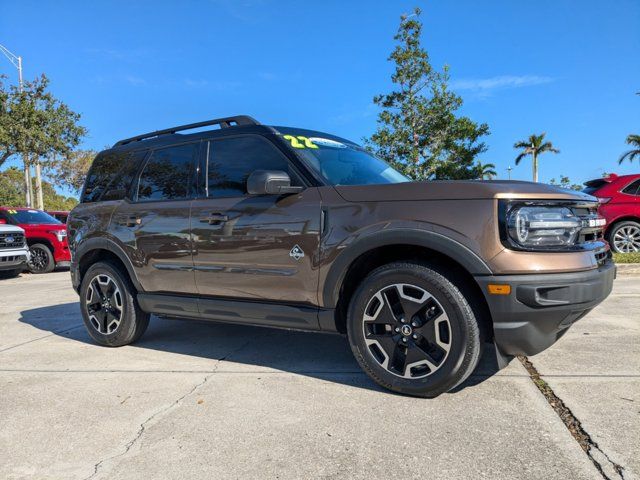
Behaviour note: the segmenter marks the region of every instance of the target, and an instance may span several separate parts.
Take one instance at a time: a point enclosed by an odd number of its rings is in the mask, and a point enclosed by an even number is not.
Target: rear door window
[[[198,144],[185,144],[177,146],[154,150],[140,174],[137,191],[137,201],[145,201],[180,200],[190,198],[191,192],[191,181]]]

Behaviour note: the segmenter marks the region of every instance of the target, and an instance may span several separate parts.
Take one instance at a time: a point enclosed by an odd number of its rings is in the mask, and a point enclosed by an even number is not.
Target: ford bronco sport
[[[96,157],[87,177],[79,205],[71,212],[68,222],[73,287],[78,291],[83,319],[92,338],[101,345],[122,346],[140,339],[152,315],[345,333],[358,363],[381,386],[410,395],[432,397],[452,389],[470,375],[478,363],[482,343],[492,341],[500,367],[517,354],[535,354],[547,348],[610,293],[615,274],[595,197],[546,185],[523,182],[487,181],[449,181],[413,182],[351,141],[317,131],[265,126],[246,116],[236,116],[157,131],[120,141]],[[207,125],[220,128],[202,132]]]

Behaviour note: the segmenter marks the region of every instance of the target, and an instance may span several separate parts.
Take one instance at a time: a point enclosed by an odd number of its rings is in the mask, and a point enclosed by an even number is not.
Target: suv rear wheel
[[[55,262],[53,254],[47,245],[38,243],[30,246],[30,258],[28,265],[30,272],[35,274],[44,273],[50,273],[55,267]]]
[[[84,275],[80,289],[80,301],[82,314],[85,325],[91,337],[100,345],[114,347],[126,345],[134,342],[139,339],[146,330],[149,323],[149,315],[141,310],[135,297],[135,290],[128,277],[119,267],[108,262],[100,262],[91,266]]]
[[[352,297],[347,320],[348,335],[352,350],[358,362],[368,375],[381,386],[397,392],[420,397],[434,397],[451,389],[466,379],[474,370],[478,362],[481,348],[480,333],[477,321],[469,302],[452,282],[436,270],[421,264],[398,262],[380,267],[367,276]]]

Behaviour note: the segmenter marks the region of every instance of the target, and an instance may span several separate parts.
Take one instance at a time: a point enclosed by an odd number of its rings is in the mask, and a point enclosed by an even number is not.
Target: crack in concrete
[[[606,480],[611,480],[618,479],[625,480],[624,467],[612,460],[604,451],[584,428],[581,423],[573,413],[566,405],[562,399],[557,396],[551,387],[546,381],[542,379],[536,368],[526,356],[518,356],[518,358],[529,374],[530,378],[562,421],[573,437],[579,444],[602,477]],[[605,472],[613,468],[615,477],[612,477]]]
[[[187,392],[171,403],[158,410],[141,423],[139,428],[135,435],[125,446],[122,452],[103,459],[94,464],[94,472],[83,480],[88,480],[95,477],[106,463],[126,455],[138,442],[147,430],[147,425],[155,419],[175,408],[186,398],[194,393],[206,384],[211,377],[215,374],[218,367],[222,362],[243,349],[252,341],[248,340],[247,342],[217,360],[211,372],[204,377],[202,381],[199,382]]]

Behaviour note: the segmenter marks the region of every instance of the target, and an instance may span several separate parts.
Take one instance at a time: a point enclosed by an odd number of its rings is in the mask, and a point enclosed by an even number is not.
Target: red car
[[[47,273],[58,267],[69,267],[71,258],[67,240],[67,234],[66,225],[44,211],[20,207],[0,207],[0,219],[4,220],[7,224],[16,225],[24,229],[31,258],[28,264],[29,270],[33,273]]]
[[[611,174],[606,177],[593,180],[586,182],[584,192],[597,197],[600,203],[598,212],[607,219],[607,224],[605,235],[613,251],[620,253],[640,252],[640,174],[635,174],[620,176]]]

